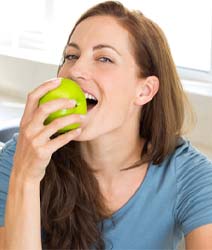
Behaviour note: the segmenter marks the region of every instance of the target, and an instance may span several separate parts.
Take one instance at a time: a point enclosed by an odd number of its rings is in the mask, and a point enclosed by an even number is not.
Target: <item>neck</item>
[[[132,129],[128,127],[123,131],[114,131],[112,135],[106,135],[93,141],[89,141],[81,142],[81,151],[84,158],[88,164],[96,171],[97,175],[104,176],[104,178],[113,179],[118,175],[120,176],[120,170],[124,168],[128,167],[140,159],[141,152],[144,142],[139,136],[139,130],[134,128],[134,134]]]

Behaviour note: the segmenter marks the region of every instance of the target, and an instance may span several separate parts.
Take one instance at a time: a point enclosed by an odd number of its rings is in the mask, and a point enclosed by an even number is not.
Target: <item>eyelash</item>
[[[69,54],[71,55],[65,55],[64,59],[70,60],[74,60],[75,58],[75,60],[79,58],[75,55]],[[69,58],[72,57],[71,59]]]
[[[106,57],[100,57],[98,60],[103,63],[113,63],[113,62],[110,58]],[[103,61],[99,59],[104,59],[104,61]]]
[[[97,60],[103,63],[113,63],[113,62],[110,58],[106,57],[103,56],[103,57],[98,58]],[[67,55],[63,58],[66,60],[77,60],[79,57],[73,54],[69,54],[71,55]],[[103,62],[102,60],[103,58]]]

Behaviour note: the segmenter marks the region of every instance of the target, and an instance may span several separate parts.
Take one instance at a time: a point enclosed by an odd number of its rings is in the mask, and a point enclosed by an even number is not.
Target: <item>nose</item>
[[[77,81],[82,80],[89,80],[91,75],[90,63],[88,62],[84,59],[80,57],[70,66],[69,70],[69,74],[70,78],[77,82]]]

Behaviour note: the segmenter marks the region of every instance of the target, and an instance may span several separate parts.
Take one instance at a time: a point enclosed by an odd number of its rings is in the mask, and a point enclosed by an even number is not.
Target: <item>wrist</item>
[[[16,167],[13,167],[10,178],[10,182],[12,186],[13,187],[17,190],[18,189],[31,190],[39,190],[40,185],[40,181],[35,179],[30,179],[25,175],[19,171],[17,171]]]

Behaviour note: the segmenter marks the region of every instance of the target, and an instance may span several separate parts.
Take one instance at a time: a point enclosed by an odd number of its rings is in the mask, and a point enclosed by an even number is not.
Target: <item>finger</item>
[[[70,131],[64,134],[62,134],[55,138],[49,141],[46,146],[51,154],[52,154],[57,150],[66,144],[75,139],[81,134],[82,130],[83,129],[79,128]]]
[[[39,136],[41,141],[42,139],[46,141],[45,137],[46,138],[50,139],[49,138],[61,129],[69,125],[71,125],[76,124],[76,123],[81,125],[83,122],[85,118],[86,117],[78,114],[73,114],[60,118],[56,119],[49,124],[50,125],[45,126],[45,127]]]
[[[39,130],[43,128],[44,124],[43,126],[45,120],[50,114],[59,110],[66,109],[71,109],[75,107],[76,103],[76,101],[65,98],[59,98],[61,99],[52,100],[39,106],[35,112],[31,122],[30,121],[30,126],[35,127]]]
[[[34,112],[38,106],[39,99],[45,94],[49,91],[59,86],[60,84],[61,78],[57,78],[55,79],[51,79],[45,82],[28,94],[25,108],[21,122],[22,124],[26,123],[32,119],[32,116]]]

